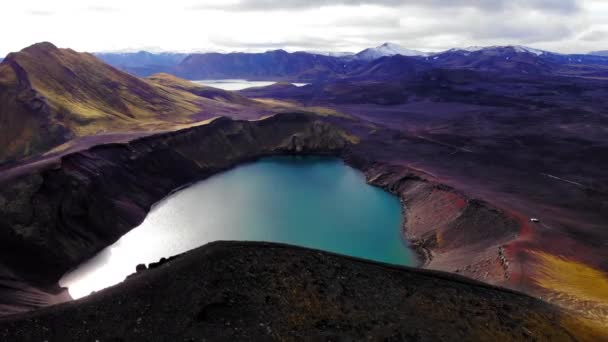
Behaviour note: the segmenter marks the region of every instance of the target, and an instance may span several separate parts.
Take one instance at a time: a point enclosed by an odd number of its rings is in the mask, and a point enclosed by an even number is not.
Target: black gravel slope
[[[38,311],[2,318],[0,322],[0,341],[172,341],[257,340],[389,340],[399,341],[530,340],[574,340],[574,333],[562,328],[563,322],[573,322],[573,318],[550,305],[527,296],[442,273],[389,266],[297,247],[263,243],[220,242],[207,245],[129,278],[126,282],[78,301],[47,308]]]

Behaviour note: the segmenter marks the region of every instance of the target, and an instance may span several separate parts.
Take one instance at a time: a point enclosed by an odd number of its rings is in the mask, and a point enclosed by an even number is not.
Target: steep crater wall
[[[207,125],[138,139],[129,143],[104,145],[64,156],[54,164],[12,179],[6,179],[0,191],[0,283],[13,290],[0,291],[0,313],[20,311],[68,300],[57,284],[61,276],[115,241],[142,222],[152,205],[173,191],[238,164],[264,156],[280,154],[322,154],[339,156],[352,166],[363,171],[371,184],[384,188],[401,198],[405,217],[403,232],[418,252],[425,267],[454,272],[495,284],[503,284],[508,277],[508,270],[500,253],[501,242],[510,240],[518,233],[518,224],[503,213],[482,202],[470,199],[451,188],[428,181],[411,170],[385,161],[380,154],[386,150],[370,141],[355,139],[347,126],[314,115],[284,114],[255,122],[219,119]]]

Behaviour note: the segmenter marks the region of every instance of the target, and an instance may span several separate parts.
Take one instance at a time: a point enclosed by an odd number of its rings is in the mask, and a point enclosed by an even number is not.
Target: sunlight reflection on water
[[[164,257],[169,257],[217,240],[271,241],[288,243],[397,264],[412,265],[415,259],[400,235],[401,212],[399,200],[386,192],[366,184],[362,174],[335,159],[308,157],[281,157],[264,159],[258,162],[241,166],[208,179],[176,193],[160,202],[153,208],[142,224],[125,235],[118,241],[61,279],[60,284],[68,288],[72,298],[79,298],[122,281],[135,270],[137,264],[155,262]]]

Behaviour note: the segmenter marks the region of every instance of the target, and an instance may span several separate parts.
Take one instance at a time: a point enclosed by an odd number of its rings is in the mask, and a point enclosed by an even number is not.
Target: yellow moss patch
[[[74,141],[69,141],[65,143],[60,145],[53,148],[47,152],[43,154],[45,156],[56,153],[59,153],[65,151],[74,146]]]
[[[596,320],[580,317],[575,318],[567,317],[561,320],[561,325],[574,335],[580,341],[587,341],[591,342],[608,340],[608,324],[600,320]]]
[[[352,144],[359,144],[361,140],[358,136],[348,133],[345,132],[342,134],[344,138]]]
[[[188,128],[201,126],[206,125],[214,121],[220,117],[212,117],[212,118],[202,121],[193,122],[193,123],[182,124],[178,124],[171,126],[175,129],[183,129]]]
[[[350,118],[351,116],[347,114],[340,112],[330,108],[324,107],[312,106],[314,107],[304,107],[303,110],[315,113],[316,114],[322,116],[333,116],[346,118]]]
[[[536,258],[536,269],[534,279],[537,285],[548,291],[546,300],[582,313],[589,317],[602,321],[608,326],[608,274],[577,261],[538,251],[530,251],[530,254]]]
[[[269,98],[254,98],[251,100],[253,100],[262,104],[270,105],[271,106],[286,107],[290,108],[299,106],[298,102],[293,101],[289,101],[273,99]]]
[[[1,65],[0,66],[0,85],[4,85],[8,86],[15,85],[17,82],[17,78],[15,73],[11,67],[7,64],[3,64]]]
[[[294,101],[290,101],[274,99],[270,98],[254,98],[253,100],[261,104],[276,108],[289,109],[295,109],[306,112],[314,114],[321,116],[331,116],[347,118],[351,118],[351,116],[347,114],[343,113],[331,108],[318,106],[309,106],[311,107],[302,106],[298,103]]]
[[[148,79],[158,84],[171,87],[175,87],[178,86],[187,89],[206,88],[203,86],[198,84],[178,77],[170,74],[164,73],[160,73],[150,76]]]

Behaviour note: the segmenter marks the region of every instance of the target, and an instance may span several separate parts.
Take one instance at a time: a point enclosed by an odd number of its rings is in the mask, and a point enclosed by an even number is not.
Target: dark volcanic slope
[[[67,341],[86,340],[113,341],[286,340],[374,340],[451,341],[460,339],[485,341],[532,340],[573,341],[579,339],[593,339],[593,332],[585,329],[575,318],[533,298],[444,274],[393,267],[296,247],[257,243],[222,243],[205,246],[135,276],[124,283],[82,300],[0,320],[0,339],[6,341]]]

